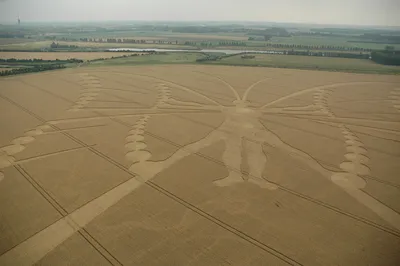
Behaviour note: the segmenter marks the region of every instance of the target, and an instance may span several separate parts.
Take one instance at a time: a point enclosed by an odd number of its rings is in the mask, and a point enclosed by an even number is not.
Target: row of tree
[[[80,38],[79,40],[83,42],[88,42],[107,43],[121,43],[140,44],[150,43],[155,44],[178,44],[178,41],[155,40],[145,40],[141,39],[139,40],[135,39],[119,38],[105,38],[107,39],[99,38]]]
[[[184,45],[197,46],[197,42],[191,41],[186,41],[185,40]]]
[[[52,42],[52,44],[50,46],[51,49],[76,49],[79,47],[76,45],[70,45],[55,43],[57,42]]]
[[[153,40],[133,39],[115,38],[80,38],[79,41],[83,42],[87,42],[106,43],[131,43],[135,44],[154,43],[158,41]]]
[[[200,42],[190,41],[186,41],[185,40],[184,45],[193,46],[209,47],[216,46],[246,46],[248,45],[244,42],[232,41],[221,41],[217,43],[207,42]]]
[[[234,54],[229,54],[219,55],[203,53],[203,54],[205,57],[197,59],[196,62],[216,61],[218,61],[225,58],[232,57],[238,55],[248,55],[247,53],[243,52],[244,53]]]
[[[0,71],[0,76],[8,76],[13,75],[30,73],[46,71],[66,68],[66,66],[61,64],[53,64],[49,65],[41,65],[32,67],[24,68],[19,68],[8,70],[6,70]]]
[[[287,51],[284,51],[284,54],[291,55],[298,55],[309,56],[328,57],[334,57],[345,58],[364,59],[369,59],[371,55],[367,54],[357,53],[347,53],[327,52],[322,52],[304,51],[300,51],[291,50]]]
[[[279,48],[284,48],[288,49],[292,48],[312,50],[328,50],[349,51],[354,51],[367,52],[371,52],[372,50],[373,49],[369,49],[357,47],[346,47],[342,46],[324,45],[311,45],[291,44],[283,44],[268,43],[264,44],[268,47]]]
[[[7,59],[0,59],[0,62],[13,63],[58,63],[56,64],[65,63],[81,63],[84,61],[80,59],[71,58],[73,59],[61,60],[57,59],[53,60],[44,60],[39,58],[29,59],[20,59],[11,58]]]
[[[157,52],[146,52],[142,54],[137,54],[135,53],[127,55],[115,56],[110,57],[112,58],[98,58],[90,60],[87,61],[89,62],[93,62],[107,60],[123,58],[132,57],[141,56],[150,54],[154,54]]]
[[[217,44],[220,46],[246,46],[248,45],[244,42],[232,41],[221,41]]]

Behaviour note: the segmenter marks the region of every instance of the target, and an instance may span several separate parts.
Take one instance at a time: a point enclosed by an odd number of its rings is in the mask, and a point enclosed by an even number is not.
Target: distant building
[[[18,25],[22,24],[21,23],[20,16],[18,16]]]

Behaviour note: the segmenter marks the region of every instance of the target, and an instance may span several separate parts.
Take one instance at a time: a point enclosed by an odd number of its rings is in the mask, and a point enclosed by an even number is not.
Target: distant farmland
[[[19,59],[33,59],[54,60],[58,59],[61,60],[65,60],[75,58],[75,59],[90,60],[101,58],[105,58],[118,57],[125,55],[130,55],[135,53],[117,52],[38,52],[34,53],[20,52],[0,52],[0,59],[8,59],[12,58]]]

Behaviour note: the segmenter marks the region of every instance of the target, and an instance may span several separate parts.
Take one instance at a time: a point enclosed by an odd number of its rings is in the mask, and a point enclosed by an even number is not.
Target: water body
[[[284,54],[284,52],[280,51],[268,51],[246,50],[229,50],[207,49],[196,50],[182,49],[171,49],[149,48],[144,48],[146,49],[140,48],[111,48],[113,49],[109,49],[106,51],[115,52],[189,52],[210,53],[222,53],[230,55],[231,54],[249,53],[270,54]]]

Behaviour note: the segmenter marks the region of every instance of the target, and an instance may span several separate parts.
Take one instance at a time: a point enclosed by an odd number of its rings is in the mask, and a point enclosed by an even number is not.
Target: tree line
[[[291,50],[287,51],[282,51],[285,53],[283,54],[292,55],[312,56],[325,57],[335,57],[344,58],[363,59],[369,59],[371,55],[367,54],[357,53],[346,53],[328,52],[324,52],[304,51],[300,51]]]
[[[215,44],[211,42],[204,42],[186,41],[185,40],[184,45],[193,46],[209,47],[214,46],[246,46],[248,45],[244,42],[232,41],[221,41]]]
[[[248,54],[245,52],[241,52],[243,53],[234,54],[230,54],[218,55],[212,54],[202,53],[205,57],[197,59],[196,62],[202,62],[213,61],[217,61],[221,60],[225,58],[232,57],[238,55],[244,55]]]
[[[7,59],[0,59],[0,62],[13,63],[58,63],[56,64],[65,63],[81,63],[84,61],[80,59],[71,58],[73,59],[61,60],[57,59],[53,60],[44,60],[39,58],[29,59],[20,59],[11,58]]]
[[[10,69],[12,70],[6,70],[0,71],[0,76],[8,76],[13,75],[30,73],[47,71],[51,70],[60,69],[66,68],[66,66],[62,64],[53,64],[49,65],[40,65],[32,67],[22,68]]]
[[[244,42],[232,41],[221,41],[217,44],[220,46],[246,46],[248,45]]]
[[[70,45],[55,43],[57,42],[52,42],[52,44],[50,46],[51,49],[76,49],[79,47],[76,45]]]
[[[122,43],[141,44],[152,43],[152,44],[156,43],[163,44],[178,44],[178,41],[174,41],[156,40],[134,39],[116,38],[115,38],[80,38],[79,41],[83,42],[87,42],[106,43]]]
[[[131,57],[141,56],[146,55],[156,54],[156,52],[146,52],[143,54],[139,54],[133,53],[133,54],[117,56],[113,56],[110,58],[98,58],[86,61],[89,62],[93,62],[106,60],[117,59]]]
[[[267,43],[264,45],[268,47],[279,48],[285,48],[289,49],[292,48],[312,50],[330,50],[349,51],[371,52],[372,52],[372,49],[369,49],[357,47],[333,46],[335,45],[311,45],[291,44],[281,44]]]

